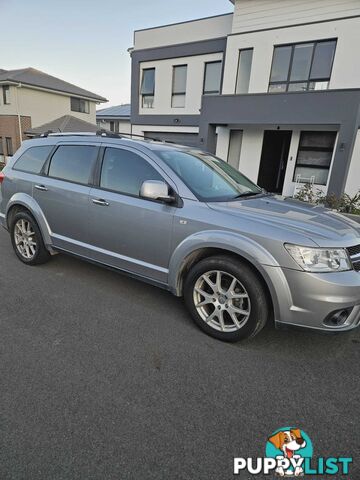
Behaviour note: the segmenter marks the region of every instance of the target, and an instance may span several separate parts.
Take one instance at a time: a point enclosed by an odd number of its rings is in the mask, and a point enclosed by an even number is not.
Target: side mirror
[[[171,196],[169,193],[169,187],[166,183],[162,181],[152,180],[148,180],[143,182],[140,191],[140,196],[146,199],[163,201],[165,203],[172,203],[175,201],[175,197]]]

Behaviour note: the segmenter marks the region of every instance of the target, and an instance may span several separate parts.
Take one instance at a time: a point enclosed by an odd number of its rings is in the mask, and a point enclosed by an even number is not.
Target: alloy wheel
[[[31,260],[35,256],[37,248],[36,234],[32,225],[28,220],[23,219],[19,219],[15,224],[14,233],[15,244],[18,251],[23,258],[27,260]]]
[[[251,311],[251,304],[249,295],[243,284],[234,276],[226,272],[214,270],[203,274],[199,277],[195,283],[193,293],[193,300],[197,311],[201,318],[210,326],[216,330],[223,332],[235,332],[241,329],[249,319]]]

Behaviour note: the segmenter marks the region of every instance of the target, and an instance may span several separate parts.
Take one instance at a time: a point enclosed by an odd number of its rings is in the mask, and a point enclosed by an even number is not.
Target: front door
[[[265,130],[264,136],[262,152],[258,180],[257,184],[269,192],[282,194],[285,176],[291,140],[292,135],[292,131]]]
[[[90,240],[92,252],[92,258],[106,264],[165,283],[167,281],[171,239],[173,226],[173,219],[176,208],[166,204],[141,198],[139,194],[142,183],[146,180],[164,180],[163,176],[151,161],[140,153],[129,148],[105,147],[100,178],[98,187],[92,189],[90,193]]]

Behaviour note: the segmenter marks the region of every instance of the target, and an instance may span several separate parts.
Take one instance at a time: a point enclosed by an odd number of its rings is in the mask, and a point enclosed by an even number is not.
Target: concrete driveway
[[[0,479],[32,480],[79,479],[158,479],[232,479],[233,457],[263,456],[267,435],[278,428],[293,425],[305,430],[312,439],[316,456],[356,456],[359,452],[359,397],[360,332],[331,336],[309,332],[275,331],[270,325],[255,339],[234,345],[225,344],[207,337],[194,326],[180,300],[161,290],[61,254],[42,267],[28,267],[21,264],[12,251],[7,232],[0,230]],[[355,459],[351,479],[360,478],[360,456]],[[254,478],[245,474],[239,478]]]

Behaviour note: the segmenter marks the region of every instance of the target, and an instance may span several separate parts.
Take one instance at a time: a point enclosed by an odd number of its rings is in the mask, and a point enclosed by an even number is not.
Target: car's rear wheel
[[[50,258],[50,254],[44,244],[40,230],[34,218],[30,214],[25,211],[20,211],[13,216],[10,227],[12,244],[17,257],[24,263],[28,265],[38,265],[47,262]]]
[[[230,257],[222,256],[217,256],[204,259],[192,268],[186,278],[184,290],[185,301],[196,324],[208,334],[220,340],[233,342],[256,335],[264,326],[270,314],[266,291],[261,281],[253,270],[245,263]]]

